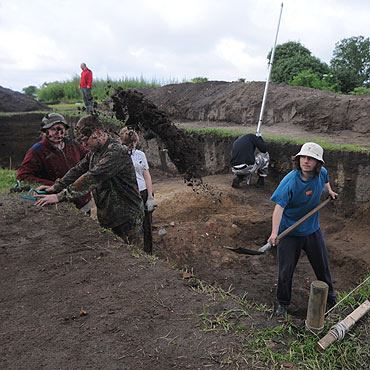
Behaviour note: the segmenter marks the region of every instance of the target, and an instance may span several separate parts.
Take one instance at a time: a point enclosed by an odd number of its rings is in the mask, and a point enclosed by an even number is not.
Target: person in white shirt
[[[131,158],[135,168],[136,178],[140,194],[145,205],[145,213],[143,225],[144,233],[144,251],[149,254],[152,254],[152,213],[154,209],[154,200],[152,188],[152,181],[147,160],[145,153],[137,149],[136,148],[139,140],[139,136],[134,130],[124,127],[120,132],[120,138],[122,143],[127,146],[131,153]]]

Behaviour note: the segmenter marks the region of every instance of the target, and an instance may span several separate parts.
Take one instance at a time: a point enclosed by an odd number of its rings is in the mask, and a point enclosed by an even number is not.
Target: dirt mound
[[[24,94],[12,90],[7,88],[0,87],[0,112],[23,112],[43,110],[49,111],[51,109],[47,105],[29,97]]]
[[[342,95],[320,90],[283,84],[270,83],[265,108],[263,124],[267,126],[287,124],[300,126],[306,130],[320,132],[335,133],[346,130],[362,134],[370,134],[370,95]],[[178,120],[203,121],[216,121],[244,125],[256,125],[259,117],[265,83],[261,82],[248,82],[250,83],[211,81],[213,82],[176,84],[167,85],[157,89],[145,88],[139,89],[144,95],[172,118]]]
[[[0,278],[3,286],[0,292],[1,329],[0,336],[0,369],[101,369],[196,369],[212,367],[221,363],[230,364],[222,368],[234,368],[235,354],[240,351],[243,339],[236,334],[225,335],[223,331],[206,330],[202,321],[206,322],[214,314],[228,310],[233,306],[226,300],[214,299],[197,291],[197,283],[182,278],[182,274],[154,257],[145,256],[125,245],[111,233],[103,230],[90,218],[84,215],[69,204],[61,204],[57,207],[39,208],[28,202],[22,202],[15,196],[0,196]],[[265,314],[256,312],[238,320],[243,327],[249,327],[258,323],[264,326],[267,320],[276,324],[276,320],[268,320]]]

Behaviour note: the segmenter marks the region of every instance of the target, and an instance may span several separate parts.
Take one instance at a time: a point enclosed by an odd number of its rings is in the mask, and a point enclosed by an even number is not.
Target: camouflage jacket
[[[103,227],[112,228],[119,226],[130,218],[140,218],[143,214],[143,203],[138,190],[135,172],[130,155],[126,147],[119,142],[109,137],[105,144],[99,150],[90,152],[74,167],[69,170],[62,179],[56,181],[54,188],[58,195],[58,200],[73,200],[74,198],[83,196],[91,191],[93,195],[97,208],[97,213],[99,222]]]

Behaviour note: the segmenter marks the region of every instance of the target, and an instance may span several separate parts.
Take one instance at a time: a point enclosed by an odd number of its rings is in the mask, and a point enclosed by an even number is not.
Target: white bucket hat
[[[306,143],[301,147],[300,152],[295,155],[298,156],[306,156],[311,157],[315,159],[324,163],[323,156],[323,148],[319,145],[315,143],[311,142],[307,142],[309,143]]]

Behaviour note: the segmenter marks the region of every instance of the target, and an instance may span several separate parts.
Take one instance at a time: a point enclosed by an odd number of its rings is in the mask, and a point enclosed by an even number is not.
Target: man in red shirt
[[[58,178],[62,178],[68,171],[83,159],[88,152],[88,149],[76,141],[69,138],[65,137],[69,125],[61,114],[55,113],[51,113],[42,119],[41,127],[42,135],[42,141],[35,144],[28,150],[17,172],[17,179],[31,183],[36,183],[49,186],[53,185]],[[91,207],[91,196],[89,194],[75,200],[76,207],[88,211]]]
[[[82,62],[80,66],[82,70],[80,82],[80,89],[82,89],[84,103],[87,111],[87,113],[92,113],[93,108],[92,105],[92,95],[91,91],[92,89],[93,75],[91,70],[87,68],[86,64]]]

